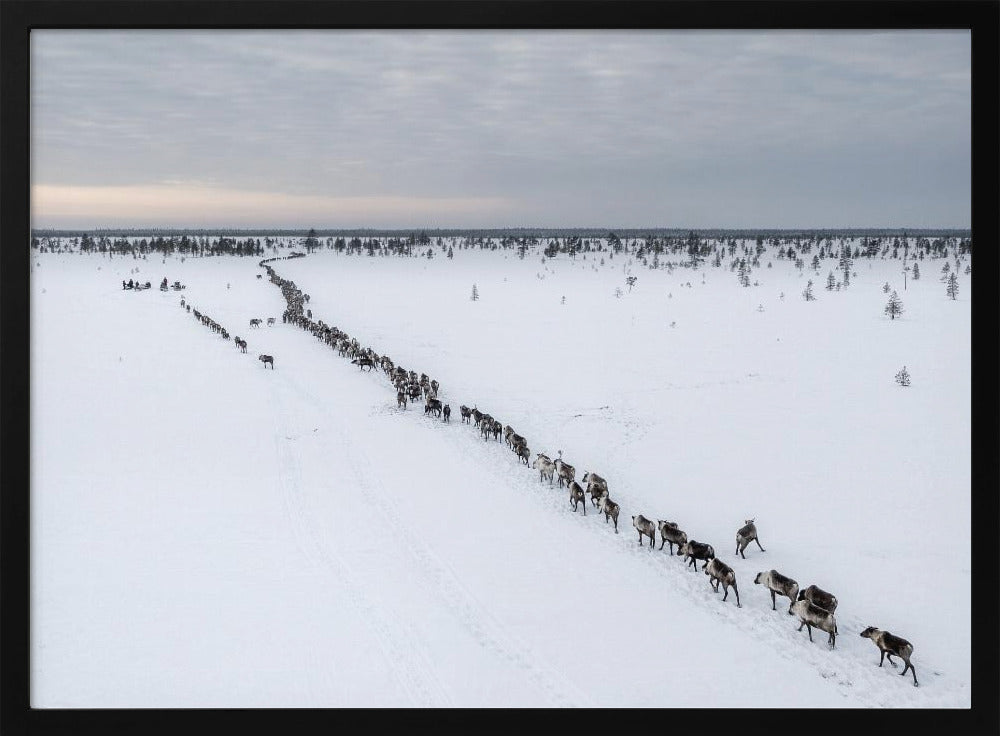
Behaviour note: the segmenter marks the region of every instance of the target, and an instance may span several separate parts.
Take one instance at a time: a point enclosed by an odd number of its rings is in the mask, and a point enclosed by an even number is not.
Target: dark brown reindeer
[[[570,486],[569,500],[573,507],[574,512],[578,511],[578,507],[582,507],[584,516],[586,513],[586,504],[584,490],[577,482],[573,481]]]
[[[790,616],[793,612],[791,607],[796,600],[799,589],[798,583],[794,580],[774,570],[763,572],[759,572],[754,579],[755,584],[762,584],[769,589],[772,602],[772,610],[776,610],[776,595],[781,595],[789,598],[790,602],[788,613]]]
[[[609,519],[614,519],[615,534],[618,533],[617,523],[620,509],[619,505],[607,496],[603,496],[600,501],[598,507],[598,512],[605,514],[607,524]]]
[[[661,544],[659,549],[662,550],[664,543],[668,543],[671,556],[674,554],[674,546],[676,543],[678,550],[679,555],[681,546],[688,541],[686,533],[678,527],[677,522],[658,520],[658,526],[661,537]]]
[[[710,577],[710,582],[717,593],[720,583],[724,590],[725,594],[723,598],[724,603],[728,597],[728,590],[731,585],[736,594],[737,602],[737,607],[741,607],[734,570],[716,557],[709,561],[704,570],[705,574]]]
[[[888,657],[890,664],[894,667],[898,666],[892,659],[893,654],[901,658],[906,665],[900,675],[904,677],[907,671],[912,671],[914,686],[918,686],[915,668],[910,661],[913,650],[912,644],[906,640],[876,627],[868,626],[859,636],[871,639],[879,649],[881,654],[878,667],[882,667],[884,658]]]
[[[800,590],[797,597],[798,601],[806,600],[832,613],[836,610],[838,603],[836,596],[821,589],[814,585],[808,587]]]
[[[679,552],[685,559],[689,566],[697,570],[697,560],[704,560],[703,571],[707,566],[709,561],[715,558],[714,549],[710,544],[698,542],[694,540],[690,540],[682,545]]]

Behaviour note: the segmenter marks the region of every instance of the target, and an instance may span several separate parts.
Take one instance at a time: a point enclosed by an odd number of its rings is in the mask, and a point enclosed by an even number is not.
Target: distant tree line
[[[753,238],[707,237],[695,229],[664,236],[653,230],[634,236],[625,232],[605,231],[598,236],[541,237],[534,234],[493,236],[466,235],[449,237],[433,236],[434,231],[399,233],[389,236],[339,234],[326,236],[314,228],[297,237],[246,236],[234,237],[221,232],[210,235],[165,235],[148,233],[128,236],[86,232],[59,238],[36,230],[30,246],[43,252],[67,250],[143,257],[148,254],[201,256],[232,255],[256,257],[288,247],[306,251],[331,250],[347,255],[433,258],[436,254],[451,259],[456,251],[471,249],[512,252],[522,260],[530,254],[550,259],[566,256],[575,261],[595,254],[598,262],[624,255],[628,264],[652,269],[699,268],[705,265],[731,270],[744,288],[759,283],[752,276],[755,269],[771,267],[773,259],[789,261],[802,272],[807,266],[819,277],[821,271],[829,269],[824,286],[828,290],[849,288],[858,261],[878,259],[898,259],[919,279],[919,262],[928,259],[953,259],[956,271],[972,250],[971,236],[930,237],[902,232],[886,236],[865,235],[857,239],[829,234],[761,234]]]

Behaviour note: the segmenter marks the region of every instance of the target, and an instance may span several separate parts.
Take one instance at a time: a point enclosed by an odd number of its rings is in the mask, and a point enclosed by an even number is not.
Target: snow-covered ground
[[[849,289],[823,289],[834,260],[801,275],[787,259],[753,271],[759,286],[741,287],[729,267],[653,271],[603,253],[560,257],[456,249],[454,259],[373,258],[324,252],[271,265],[309,295],[313,314],[405,367],[435,378],[453,411],[450,425],[424,415],[419,404],[400,411],[385,375],[360,371],[300,328],[280,323],[285,300],[253,258],[128,258],[33,253],[31,283],[32,707],[481,707],[968,708],[971,704],[970,507],[971,281],[961,273],[958,300],[947,299],[936,259],[920,263],[924,277],[903,287],[900,261],[858,259]],[[530,448],[605,477],[620,508],[619,533],[591,506],[574,514],[564,490],[544,484],[505,447],[461,423],[459,404],[477,405],[526,437]],[[674,520],[736,570],[741,609],[665,549],[640,547],[631,517]],[[823,632],[808,633],[752,579],[771,568],[837,594],[839,636],[831,652]],[[880,660],[877,647],[858,633],[871,624],[911,640],[920,687]],[[245,356],[180,307],[180,297],[250,343]],[[735,557],[735,531],[754,517],[763,543]],[[898,291],[906,311],[895,321],[884,315],[886,280]],[[155,288],[139,293],[120,289],[135,268]],[[156,289],[162,277],[188,285],[181,293]],[[248,328],[251,317],[278,317],[274,327]],[[905,364],[913,385],[900,387],[893,378]],[[275,356],[273,372],[255,358],[260,352]],[[817,301],[800,296],[811,277]]]

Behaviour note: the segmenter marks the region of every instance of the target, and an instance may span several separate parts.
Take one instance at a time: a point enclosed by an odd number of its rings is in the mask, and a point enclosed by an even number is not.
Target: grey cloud
[[[601,212],[638,223],[659,222],[664,202],[687,202],[711,222],[711,211],[746,217],[787,217],[787,208],[776,203],[801,197],[805,167],[831,181],[879,181],[887,177],[872,162],[937,179],[935,188],[901,179],[881,207],[838,189],[837,225],[870,218],[878,211],[938,212],[943,226],[968,223],[971,131],[970,38],[963,32],[817,33],[779,32],[437,32],[40,31],[32,34],[33,180],[50,184],[133,184],[192,179],[238,188],[299,194],[356,195],[496,196],[557,203],[561,225]],[[790,171],[761,187],[751,172]],[[741,192],[755,192],[752,209]],[[710,173],[729,171],[723,181]]]

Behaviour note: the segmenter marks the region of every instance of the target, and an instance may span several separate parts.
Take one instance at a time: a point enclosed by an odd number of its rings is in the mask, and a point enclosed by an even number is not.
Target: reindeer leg
[[[739,597],[738,589],[735,583],[733,585],[734,590],[736,594],[737,602],[737,607],[741,609],[741,605]]]
[[[761,545],[759,541],[756,537],[754,541],[758,544],[758,546],[761,550],[762,551],[766,551]]]
[[[774,591],[771,591],[772,605],[772,611],[776,610],[776,596]]]
[[[884,650],[880,650],[881,654],[880,661],[878,666],[882,668],[883,664],[886,652]],[[891,660],[890,658],[890,662],[891,664]]]

